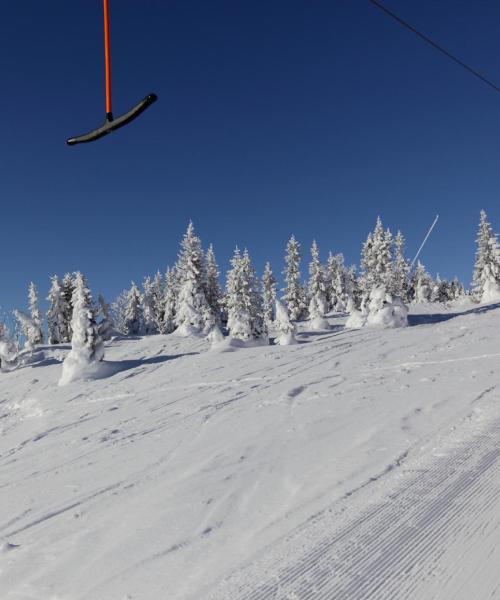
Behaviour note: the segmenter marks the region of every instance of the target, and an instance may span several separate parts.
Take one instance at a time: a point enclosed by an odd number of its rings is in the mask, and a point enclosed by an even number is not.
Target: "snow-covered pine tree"
[[[125,314],[125,333],[128,335],[141,335],[143,331],[143,319],[141,303],[141,294],[135,282],[133,281],[127,297],[127,304]]]
[[[10,331],[9,330],[4,320],[0,320],[0,342],[4,342],[11,339]]]
[[[326,295],[326,289],[323,269],[320,260],[319,248],[316,240],[313,240],[311,248],[311,261],[309,265],[309,272],[308,295],[310,299],[314,298],[316,306],[320,316],[324,316],[328,310]]]
[[[408,296],[410,265],[409,261],[405,258],[405,239],[401,231],[398,231],[394,242],[395,250],[392,283],[392,294],[401,298],[405,303],[409,300]]]
[[[274,323],[276,331],[276,336],[275,343],[279,345],[293,345],[297,343],[297,341],[295,337],[296,329],[295,325],[291,321],[286,306],[278,300],[276,300],[275,313],[276,315]]]
[[[103,341],[109,341],[114,334],[115,329],[111,312],[111,307],[106,301],[103,295],[99,293],[98,299],[98,303],[102,319],[101,320],[98,325],[99,334]]]
[[[30,311],[33,329],[33,337],[32,341],[33,345],[42,344],[44,339],[42,327],[42,315],[39,307],[38,292],[37,286],[31,281],[29,288],[29,301]]]
[[[376,225],[373,233],[368,235],[367,239],[363,246],[361,264],[362,268],[361,285],[364,298],[368,297],[372,289],[376,287],[384,286],[386,290],[390,290],[392,285],[392,252],[393,238],[389,229],[384,231],[381,219],[377,217]]]
[[[111,315],[115,330],[122,334],[126,335],[126,313],[128,302],[128,298],[129,290],[125,288],[114,300],[111,305]]]
[[[452,289],[451,282],[445,279],[443,280],[442,280],[440,289],[439,293],[440,301],[443,302],[449,302],[454,299],[452,293]]]
[[[442,279],[438,273],[435,281],[433,283],[431,294],[430,302],[445,303],[452,299],[450,295],[450,284],[446,279]]]
[[[290,317],[293,320],[301,319],[306,311],[306,299],[305,292],[302,286],[301,281],[300,263],[301,261],[300,244],[292,234],[287,244],[285,260],[286,266],[283,273],[285,278],[286,286],[283,290],[284,294],[283,299],[287,305]]]
[[[479,228],[477,238],[477,247],[472,287],[472,291],[474,298],[478,301],[492,301],[500,299],[500,252],[497,239],[497,235],[493,233],[492,227],[484,210],[481,210]]]
[[[4,367],[8,366],[10,368],[17,366],[17,354],[18,350],[7,325],[3,320],[0,320],[0,370]]]
[[[361,294],[360,292],[356,269],[356,265],[352,265],[346,269],[345,274],[345,283],[346,305],[346,311],[350,313],[357,309],[359,307]]]
[[[433,284],[431,276],[427,272],[424,265],[418,260],[417,266],[413,275],[411,285],[411,296],[413,297],[413,301],[417,303],[422,303],[429,302],[431,299]]]
[[[267,337],[267,329],[264,322],[262,300],[259,290],[259,284],[247,250],[245,250],[243,256],[236,247],[231,263],[232,267],[227,274],[227,293],[226,298],[228,314],[228,326],[231,337],[243,340],[260,339]]]
[[[275,306],[277,295],[277,281],[274,276],[270,263],[266,261],[264,272],[262,279],[263,299],[263,309],[264,321],[267,327],[269,327],[273,320]]]
[[[248,288],[249,284],[245,280],[245,276],[243,270],[241,253],[237,246],[230,262],[232,268],[227,272],[226,297],[226,305],[228,313],[228,326],[231,336],[238,339],[247,340],[251,338],[250,312],[250,296]]]
[[[315,330],[320,330],[329,329],[329,325],[328,321],[324,317],[322,311],[319,307],[317,297],[316,295],[312,295],[310,301],[308,310],[309,314],[309,325],[310,329]]]
[[[74,289],[74,284],[72,275],[68,272],[64,277],[62,283],[64,304],[65,308],[65,337],[61,341],[66,343],[71,341],[71,332],[72,310],[72,297]]]
[[[165,287],[162,276],[159,270],[158,270],[154,278],[152,285],[154,320],[155,328],[158,333],[164,333],[165,325],[164,319],[165,315],[164,299],[165,297]]]
[[[18,323],[20,329],[25,340],[24,348],[31,352],[33,351],[37,342],[36,341],[39,336],[39,328],[33,322],[32,318],[28,314],[23,311],[14,308],[13,314]]]
[[[374,269],[373,264],[374,263],[373,256],[373,234],[370,232],[367,237],[366,241],[363,243],[361,255],[361,275],[359,281],[360,287],[360,291],[363,297],[367,298],[374,284],[373,282],[374,278],[373,273]]]
[[[220,327],[221,319],[221,305],[222,293],[219,279],[220,273],[212,244],[210,244],[206,254],[206,271],[205,294],[208,305],[212,313],[213,319],[216,325]]]
[[[154,334],[158,333],[155,316],[155,307],[154,284],[149,276],[144,279],[143,286],[143,292],[141,295],[141,307],[143,323],[143,333],[146,335]]]
[[[385,286],[386,289],[390,294],[393,287],[393,251],[394,239],[390,230],[386,229],[384,233],[378,256],[377,271],[380,275],[381,284]]]
[[[328,311],[333,310],[336,303],[335,287],[335,283],[337,279],[337,262],[335,257],[330,250],[327,260],[326,264],[324,268],[324,279],[326,296]]]
[[[451,297],[453,300],[457,300],[464,296],[465,296],[465,289],[463,284],[459,281],[458,277],[455,276],[450,285],[450,293]]]
[[[176,322],[175,315],[176,317],[177,294],[177,280],[174,267],[173,269],[168,268],[165,277],[165,288],[163,306],[163,327],[160,333],[170,334],[176,329]]]
[[[327,293],[328,305],[329,310],[334,310],[338,312],[345,312],[348,301],[349,295],[348,289],[349,285],[354,284],[354,280],[349,279],[353,273],[349,275],[344,263],[344,257],[342,253],[333,256],[330,251],[325,269],[325,284]],[[350,294],[354,294],[354,289],[353,287]]]
[[[99,334],[91,293],[84,277],[81,273],[77,272],[75,276],[72,300],[73,313],[71,326],[72,332],[72,347],[63,364],[63,371],[59,384],[64,385],[76,379],[92,375],[90,368],[93,364],[102,361],[104,357],[104,345]]]
[[[344,262],[344,257],[342,253],[340,253],[334,256],[336,263],[336,273],[334,281],[332,282],[333,288],[333,295],[335,299],[334,309],[338,312],[345,312],[348,297],[347,294],[347,283],[346,281],[347,277],[346,268]]]
[[[206,283],[206,267],[200,238],[195,235],[193,223],[191,221],[181,243],[181,249],[176,267],[176,273],[179,283],[179,292],[176,310],[176,322],[178,334],[186,336],[195,333],[200,333],[205,329],[208,305],[205,295]]]
[[[253,339],[258,339],[263,340],[268,338],[268,327],[264,320],[263,301],[261,290],[261,283],[251,262],[251,258],[247,249],[245,249],[243,254],[242,261],[243,271],[249,284],[250,300],[251,335]]]
[[[51,279],[51,287],[47,299],[50,304],[47,316],[48,332],[49,336],[48,340],[49,344],[58,344],[67,340],[69,336],[67,329],[66,314],[67,316],[67,308],[63,292],[62,284],[55,274]]]

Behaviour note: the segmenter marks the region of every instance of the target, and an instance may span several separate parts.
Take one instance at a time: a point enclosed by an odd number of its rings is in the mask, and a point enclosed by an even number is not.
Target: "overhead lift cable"
[[[388,16],[392,18],[404,27],[411,31],[420,38],[437,50],[456,63],[489,86],[497,92],[500,92],[500,88],[486,77],[474,69],[445,49],[426,35],[421,32],[397,15],[384,6],[377,0],[367,0]]]

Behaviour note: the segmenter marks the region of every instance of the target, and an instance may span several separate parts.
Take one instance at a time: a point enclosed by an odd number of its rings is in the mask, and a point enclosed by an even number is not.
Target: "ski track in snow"
[[[107,351],[117,373],[108,379],[57,388],[62,348],[39,353],[40,364],[0,375],[0,600],[158,600],[208,600],[398,599],[481,600],[500,594],[496,548],[500,546],[500,400],[497,337],[490,334],[500,325],[500,311],[484,308],[466,310],[463,315],[424,313],[414,316],[414,326],[404,330],[343,330],[337,317],[331,332],[301,333],[298,346],[243,349],[233,353],[206,352],[207,342],[166,336],[111,341]]]
[[[481,595],[481,583],[475,580],[471,586],[470,575],[479,565],[470,562],[445,560],[446,556],[489,536],[486,558],[490,563],[480,565],[496,572],[500,555],[496,550],[500,537],[500,418],[484,432],[451,450],[447,457],[418,468],[410,467],[408,473],[418,472],[345,526],[339,527],[340,510],[320,515],[283,542],[279,548],[273,548],[264,559],[231,577],[209,596],[209,600],[306,600],[399,599],[425,598],[429,599],[494,597],[500,590],[500,577],[496,577],[488,594]],[[295,544],[301,557],[290,561]],[[304,548],[304,539],[316,541],[311,548]],[[482,554],[479,561],[485,561]]]

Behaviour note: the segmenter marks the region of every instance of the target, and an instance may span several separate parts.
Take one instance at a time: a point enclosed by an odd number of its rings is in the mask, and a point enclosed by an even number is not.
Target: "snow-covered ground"
[[[342,318],[330,317],[332,331],[299,332],[297,345],[244,348],[232,352],[210,351],[208,342],[169,335],[112,341],[106,346],[109,378],[57,387],[67,347],[44,347],[31,366],[0,375],[0,599],[9,600],[308,599],[486,599],[500,594],[500,305],[445,307],[428,306],[412,308],[409,328],[344,330]]]

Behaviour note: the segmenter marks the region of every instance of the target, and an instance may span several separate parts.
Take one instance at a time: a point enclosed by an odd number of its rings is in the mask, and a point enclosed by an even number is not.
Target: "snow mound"
[[[372,312],[370,312],[367,318],[367,325],[389,328],[395,328],[406,327],[408,324],[408,309],[399,298],[395,298],[392,302],[387,302],[380,308]]]
[[[181,337],[189,337],[193,336],[194,337],[199,336],[201,338],[200,329],[191,324],[187,321],[185,321],[175,330],[174,335]]]
[[[358,329],[364,327],[366,324],[367,319],[367,315],[360,311],[354,308],[351,308],[351,312],[345,323],[345,328],[350,329]]]
[[[407,315],[409,310],[399,297],[393,297],[386,293],[384,286],[380,286],[373,289],[370,295],[370,301],[368,307],[368,314],[366,324],[370,326],[389,328],[407,327],[408,323]]]
[[[269,346],[269,338],[264,338],[244,340],[238,338],[229,336],[219,341],[213,342],[211,348],[212,350],[220,352],[233,352],[239,349],[250,348],[255,348],[265,346]]]
[[[224,342],[225,337],[220,328],[218,325],[215,325],[207,335],[206,339],[212,344],[212,347]]]
[[[72,382],[81,381],[90,381],[107,377],[116,372],[107,361],[94,362],[90,362],[80,354],[70,352],[64,361],[62,367],[62,373],[59,382],[59,386],[64,386]]]

